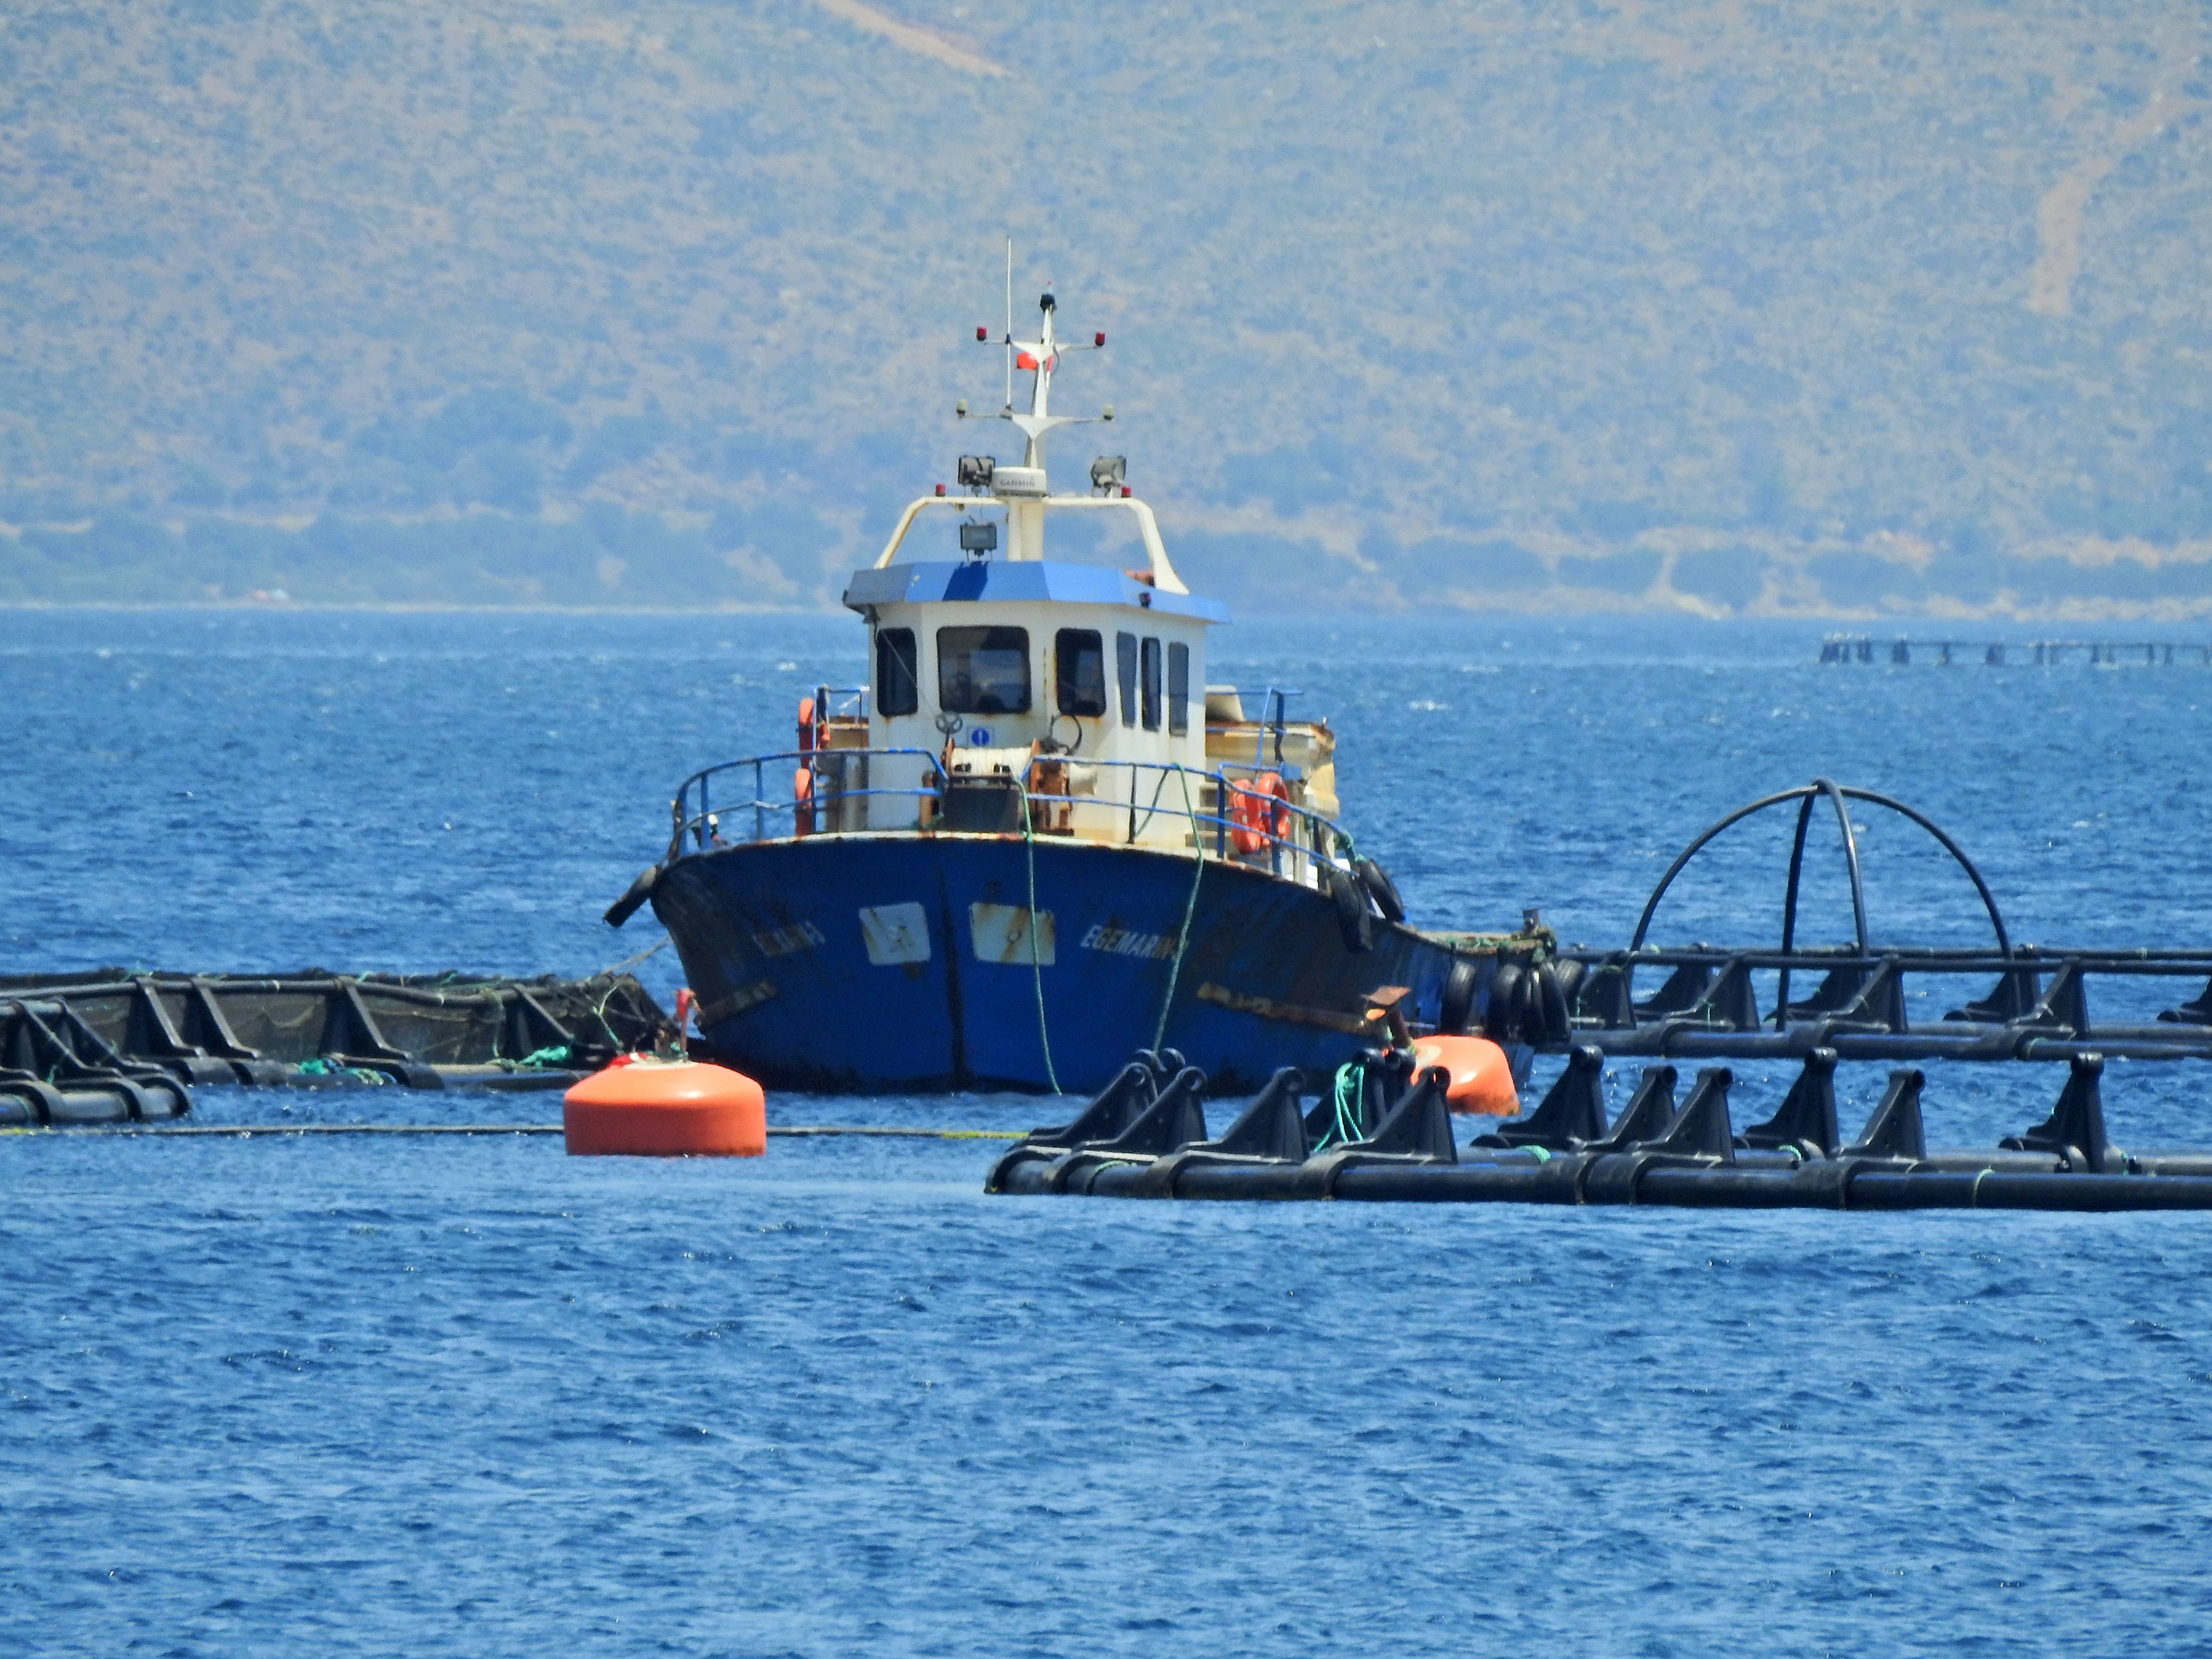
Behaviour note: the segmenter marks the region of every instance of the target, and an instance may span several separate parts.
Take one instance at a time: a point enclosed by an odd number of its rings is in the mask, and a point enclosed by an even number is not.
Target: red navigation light
[[[1094,346],[1102,349],[1106,343],[1106,335],[1102,331],[1095,333],[1094,339]]]
[[[936,483],[934,492],[936,496],[942,497],[946,495],[946,487],[942,482]]]
[[[1121,490],[1121,498],[1127,499],[1131,497],[1131,488],[1124,484]]]
[[[988,338],[988,327],[980,325],[975,331],[975,337],[978,342],[987,342]]]

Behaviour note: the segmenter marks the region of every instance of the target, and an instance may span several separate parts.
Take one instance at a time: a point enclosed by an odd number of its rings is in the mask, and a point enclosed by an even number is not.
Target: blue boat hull
[[[1004,1088],[1091,1092],[1109,1080],[1134,1050],[1163,1041],[1205,1069],[1224,1091],[1256,1088],[1284,1065],[1334,1066],[1353,1052],[1363,998],[1385,984],[1410,987],[1419,1018],[1434,1021],[1453,957],[1443,945],[1376,918],[1371,951],[1348,951],[1331,897],[1262,871],[1208,861],[1196,884],[1188,854],[1010,836],[822,836],[711,849],[679,858],[663,870],[651,896],[701,1004],[701,1030],[719,1054],[773,1087],[860,1091]],[[1036,910],[1050,915],[1051,963],[1031,966],[1025,931],[1010,951],[1001,934],[982,943],[976,916],[1026,919],[1033,854]],[[887,961],[879,925],[872,941],[862,915],[896,914],[922,924],[901,935],[904,960]],[[1174,950],[1188,905],[1191,926],[1179,965]]]

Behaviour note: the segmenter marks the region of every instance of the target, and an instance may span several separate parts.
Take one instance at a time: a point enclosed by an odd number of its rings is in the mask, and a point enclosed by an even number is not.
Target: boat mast
[[[1042,438],[1051,428],[1093,418],[1050,415],[1048,409],[1052,378],[1061,348],[1056,336],[1056,298],[1048,291],[1039,297],[1041,324],[1036,339],[1014,339],[1009,326],[1006,345],[1010,366],[1008,404],[1000,414],[1025,434],[1024,466],[1041,469],[1044,466]],[[1033,372],[1030,407],[1026,414],[1014,411],[1011,399],[1011,372],[1016,368]],[[1103,335],[1097,337],[1103,346]]]
[[[1019,562],[1043,558],[1043,514],[1048,488],[1042,441],[1046,433],[1059,426],[1114,418],[1110,405],[1097,418],[1050,414],[1051,382],[1063,347],[1056,333],[1056,297],[1048,291],[1039,296],[1041,322],[1035,339],[1017,339],[1012,331],[1012,240],[1006,239],[1006,325],[1001,343],[1006,355],[1006,399],[998,417],[1015,426],[1025,437],[1022,468],[999,467],[993,493],[1005,504],[1008,515],[1007,559]],[[1017,369],[1033,374],[1030,410],[1017,412],[1012,404],[1012,375]],[[1087,345],[1073,349],[1100,349],[1106,342],[1102,331]],[[964,402],[957,412],[966,416]],[[979,340],[987,331],[977,329]]]

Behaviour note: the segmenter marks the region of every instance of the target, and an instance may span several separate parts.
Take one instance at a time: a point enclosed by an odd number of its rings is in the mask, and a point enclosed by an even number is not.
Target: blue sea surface
[[[554,1097],[203,1090],[200,1120],[269,1127],[248,1139],[0,1136],[0,1651],[41,1654],[1727,1654],[2201,1652],[2212,1607],[2212,1222],[2199,1215],[1830,1214],[1334,1205],[1249,1206],[984,1198],[990,1141],[778,1139],[758,1161],[568,1160],[556,1137],[294,1137],[301,1121],[532,1122],[558,1115]],[[797,696],[861,672],[859,627],[846,617],[0,611],[0,973],[96,966],[589,972],[654,944],[649,916],[614,934],[597,915],[660,848],[673,784],[708,762],[789,744]],[[2204,669],[1818,665],[1815,624],[1462,619],[1239,623],[1219,636],[1211,678],[1294,686],[1340,731],[1346,819],[1431,927],[1505,927],[1534,905],[1570,939],[1620,944],[1674,853],[1733,805],[1822,775],[1899,795],[1949,829],[1988,877],[2015,940],[2212,946]],[[1661,908],[1656,939],[1760,944],[1777,937],[1789,823],[1777,815],[1725,837]],[[1989,937],[1972,887],[1915,830],[1861,810],[1876,937],[1966,945]],[[1981,1147],[2045,1115],[2063,1067],[1930,1066],[1930,1139]],[[2113,1062],[2104,1090],[2117,1140],[2212,1146],[2212,1077],[2202,1063]],[[771,1121],[1017,1128],[1066,1114],[1049,1098],[775,1099]],[[1827,829],[1814,842],[1805,937],[1844,938],[1849,906]],[[1738,1121],[1779,1100],[1790,1069],[1741,1065]],[[2148,1016],[2202,983],[2092,989]],[[1872,1104],[1883,1069],[1844,1067],[1846,1127]],[[678,971],[665,950],[639,968],[665,999]]]

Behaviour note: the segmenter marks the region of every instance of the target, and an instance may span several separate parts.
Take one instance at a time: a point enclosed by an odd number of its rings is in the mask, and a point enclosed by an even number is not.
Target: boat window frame
[[[1139,653],[1138,637],[1133,632],[1117,631],[1115,639],[1120,724],[1127,729],[1137,726],[1137,694]]]
[[[1062,628],[1054,635],[1054,708],[1059,714],[1078,719],[1105,717],[1110,708],[1106,680],[1105,650],[1103,631],[1097,629]],[[1096,696],[1085,696],[1076,671],[1086,650],[1096,662]]]
[[[1034,676],[1029,631],[1025,627],[1007,623],[951,624],[938,628],[934,641],[939,709],[943,712],[992,718],[1030,714],[1034,705]],[[975,656],[981,651],[1015,657],[1020,664],[1020,697],[1018,706],[981,707],[981,698],[973,694],[963,702],[953,699],[947,665],[958,660],[972,665]],[[979,635],[986,637],[971,646],[948,645],[948,635]],[[991,641],[990,635],[1011,635],[1018,640],[1018,646],[1005,641]],[[971,671],[968,678],[972,693],[975,684]]]
[[[1163,655],[1161,641],[1158,636],[1146,635],[1141,641],[1139,704],[1142,728],[1148,732],[1158,732],[1162,724]]]
[[[1187,736],[1189,730],[1190,647],[1187,642],[1171,641],[1167,647],[1167,726],[1170,736]]]
[[[874,707],[878,714],[890,719],[919,713],[920,708],[919,639],[916,630],[910,627],[878,627],[875,636],[873,690]],[[896,642],[902,636],[905,641],[904,659],[896,665],[906,673],[908,700],[904,707],[897,706],[890,696],[885,672],[887,655],[896,657],[898,648]]]

